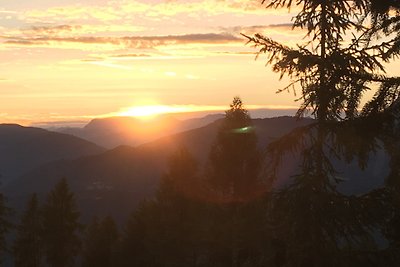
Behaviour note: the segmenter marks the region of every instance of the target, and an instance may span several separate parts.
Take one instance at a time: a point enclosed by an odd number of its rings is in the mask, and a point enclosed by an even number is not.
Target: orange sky
[[[282,93],[276,96],[275,92],[287,83],[277,81],[280,77],[272,72],[262,59],[255,61],[254,49],[246,45],[246,40],[239,34],[260,32],[280,41],[293,44],[304,36],[300,31],[291,31],[290,20],[291,16],[287,11],[267,10],[260,4],[260,0],[191,0],[187,1],[173,0],[117,0],[113,1],[99,0],[21,0],[17,1],[2,1],[0,9],[0,122],[17,122],[27,124],[40,121],[79,120],[123,112],[134,106],[151,105],[197,106],[201,107],[214,106],[226,107],[235,95],[239,95],[247,105],[268,106],[296,106],[293,94]]]

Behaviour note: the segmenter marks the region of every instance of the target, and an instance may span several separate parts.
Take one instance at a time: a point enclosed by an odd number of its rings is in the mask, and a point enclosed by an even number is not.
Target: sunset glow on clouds
[[[291,15],[285,10],[266,10],[259,1],[239,0],[225,1],[221,0],[169,1],[152,0],[148,1],[62,0],[56,1],[44,0],[3,1],[0,10],[0,77],[1,103],[0,121],[28,123],[40,120],[66,120],[70,118],[88,118],[116,112],[151,101],[159,105],[227,106],[234,95],[240,95],[247,105],[295,105],[292,95],[274,93],[286,83],[278,82],[279,76],[272,73],[262,60],[254,61],[256,51],[247,44],[241,33],[252,34],[259,32],[289,44],[301,39],[304,33],[300,31],[291,31]]]

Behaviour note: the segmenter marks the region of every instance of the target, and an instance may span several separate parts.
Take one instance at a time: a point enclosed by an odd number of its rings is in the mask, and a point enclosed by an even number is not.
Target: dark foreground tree
[[[299,168],[294,170],[292,176],[286,178],[286,183],[280,188],[275,189],[269,204],[268,214],[270,227],[274,229],[273,236],[283,245],[285,254],[280,258],[285,266],[383,266],[382,261],[380,243],[375,236],[377,231],[382,231],[385,223],[390,216],[392,210],[388,190],[384,188],[374,188],[361,193],[351,187],[351,181],[358,175],[366,175],[361,170],[365,169],[370,161],[369,156],[374,155],[374,150],[378,147],[375,140],[374,125],[367,128],[359,129],[355,128],[354,122],[344,124],[336,124],[322,126],[318,123],[295,130],[269,146],[269,152],[271,156],[271,167],[270,171],[271,179],[277,179],[280,168],[283,164],[282,160],[289,151],[299,158]],[[366,132],[357,135],[357,142],[352,136],[362,129]],[[350,162],[354,163],[358,162],[360,166],[347,164]]]
[[[269,165],[281,168],[287,152],[293,152],[299,160],[299,166],[285,182],[281,188],[275,188],[268,211],[271,227],[283,251],[279,266],[382,266],[382,248],[373,235],[384,230],[383,224],[391,217],[390,196],[386,188],[375,189],[363,194],[345,193],[339,189],[342,182],[353,178],[340,179],[341,173],[335,169],[338,163],[358,161],[362,169],[369,161],[368,157],[375,152],[377,135],[363,140],[363,129],[372,130],[365,125],[374,122],[373,117],[389,108],[397,101],[400,94],[400,78],[387,76],[384,62],[389,59],[389,51],[393,44],[371,41],[372,32],[376,30],[371,27],[369,14],[372,0],[302,0],[298,1],[278,0],[266,0],[262,2],[269,8],[297,8],[298,12],[293,19],[293,28],[307,30],[304,42],[296,47],[291,47],[277,42],[266,36],[259,34],[248,38],[249,42],[260,48],[260,54],[267,53],[267,62],[272,65],[274,71],[290,78],[291,82],[284,90],[294,89],[301,92],[298,100],[302,102],[297,115],[302,116],[311,110],[316,120],[315,124],[295,130],[269,146]],[[280,176],[271,170],[268,174],[271,180],[277,180]],[[366,92],[372,92],[373,97],[367,98]]]
[[[112,217],[108,216],[101,221],[99,223],[96,217],[92,222],[87,228],[83,248],[82,267],[89,267],[93,266],[100,267],[108,267],[115,266],[115,255],[117,246],[118,238],[118,230],[116,225]]]
[[[42,265],[42,261],[43,247],[41,237],[42,232],[41,215],[39,209],[39,205],[37,195],[33,194],[29,200],[27,204],[25,212],[22,216],[20,224],[17,228],[17,236],[14,245],[14,261],[16,267],[38,267]]]
[[[77,254],[80,247],[80,241],[77,232],[81,229],[81,225],[78,221],[79,217],[73,193],[69,191],[69,187],[65,178],[63,178],[58,182],[54,188],[48,195],[47,200],[43,208],[43,239],[46,259],[48,264],[53,267],[60,267],[73,266],[74,258]]]
[[[384,232],[389,244],[383,256],[385,259],[384,266],[398,266],[400,262],[400,178],[399,166],[400,161],[399,148],[399,140],[400,132],[398,127],[399,123],[400,101],[399,102],[400,91],[398,86],[399,82],[394,82],[385,86],[381,86],[378,91],[374,96],[374,101],[371,101],[369,109],[364,110],[365,113],[376,115],[380,111],[376,118],[383,122],[384,127],[379,138],[383,141],[386,150],[390,156],[390,167],[391,171],[386,179],[386,186],[389,190],[391,198],[391,203],[388,203],[388,207],[392,206],[392,216],[384,226],[385,230]],[[391,61],[398,58],[400,54],[400,1],[396,0],[369,0],[373,29],[370,35],[374,42],[383,43],[382,50],[384,60]]]

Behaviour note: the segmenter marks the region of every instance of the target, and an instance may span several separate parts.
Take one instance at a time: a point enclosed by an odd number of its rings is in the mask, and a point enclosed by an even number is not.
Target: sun
[[[136,106],[128,108],[122,111],[117,115],[122,116],[136,117],[144,119],[149,119],[157,116],[162,114],[175,113],[179,113],[191,111],[186,107],[182,106],[177,106],[157,105],[147,105],[143,106]]]
[[[137,105],[121,109],[120,111],[112,114],[114,116],[130,117],[134,117],[139,118],[145,120],[151,119],[159,115],[166,114],[191,113],[202,112],[220,112],[225,110],[227,106],[207,105],[196,105],[192,104],[180,105],[169,105],[151,104],[149,105]]]

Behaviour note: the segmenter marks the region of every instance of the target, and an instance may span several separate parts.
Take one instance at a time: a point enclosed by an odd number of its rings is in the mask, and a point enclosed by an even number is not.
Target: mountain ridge
[[[119,222],[127,219],[127,211],[131,211],[144,199],[152,198],[158,187],[159,180],[166,170],[168,159],[179,148],[186,147],[202,165],[206,162],[210,148],[216,138],[221,122],[220,120],[202,127],[163,137],[151,142],[136,147],[122,146],[98,154],[70,160],[62,160],[44,165],[20,176],[18,180],[6,188],[10,199],[17,206],[22,206],[27,195],[34,192],[44,195],[52,188],[57,181],[63,177],[67,178],[69,184],[83,210],[87,221],[92,215],[100,216],[113,215]],[[268,143],[294,128],[313,122],[309,119],[298,120],[290,117],[280,117],[282,118],[257,119],[253,120],[254,130],[261,135],[259,146],[264,147]],[[124,208],[120,209],[126,205],[130,208]]]
[[[83,139],[65,134],[52,132],[47,130],[33,127],[27,127],[16,124],[0,124],[0,170],[2,177],[2,182],[5,184],[16,177],[21,175],[30,169],[45,163],[60,159],[70,159],[79,157],[85,155],[96,154],[105,150],[104,148]]]
[[[132,117],[113,117],[97,119],[93,119],[82,128],[74,127],[49,128],[53,131],[73,135],[110,149],[114,148],[120,145],[126,145],[135,146],[156,140],[161,137],[197,128],[202,127],[216,120],[223,118],[223,114],[211,114],[203,117],[181,120],[169,115],[159,116],[155,118],[147,120],[144,120]]]

